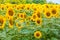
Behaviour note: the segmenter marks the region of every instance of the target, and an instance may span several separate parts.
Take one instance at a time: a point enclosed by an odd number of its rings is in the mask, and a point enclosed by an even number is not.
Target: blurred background
[[[0,4],[10,3],[15,4],[24,4],[29,3],[29,4],[33,3],[40,4],[38,3],[43,4],[48,3],[59,4],[60,2],[60,0],[0,0]]]

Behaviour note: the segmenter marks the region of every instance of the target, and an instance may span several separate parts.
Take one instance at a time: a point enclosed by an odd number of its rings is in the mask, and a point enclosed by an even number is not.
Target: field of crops
[[[60,4],[59,4],[49,3],[51,4],[46,3],[46,0],[34,0],[36,1],[32,0],[34,1],[30,0],[1,0],[0,3],[0,40],[60,40]]]

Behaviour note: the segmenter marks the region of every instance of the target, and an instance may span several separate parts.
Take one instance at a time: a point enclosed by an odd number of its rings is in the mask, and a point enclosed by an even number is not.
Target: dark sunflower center
[[[18,27],[20,27],[22,25],[18,23]]]
[[[4,10],[3,6],[2,9],[3,10]]]
[[[4,21],[2,20],[0,20],[0,25],[1,27]]]
[[[11,20],[9,20],[9,22],[12,26],[13,25],[13,21]]]
[[[50,13],[48,12],[45,14],[48,16],[50,16]]]
[[[50,6],[46,5],[47,8],[50,8],[48,7]]]
[[[26,8],[29,10],[29,7]]]
[[[36,15],[33,15],[33,19],[37,18],[36,17]]]
[[[13,10],[9,10],[8,14],[11,16],[13,16],[13,12],[14,14]]]
[[[37,23],[40,24],[40,20],[37,20]]]
[[[24,9],[24,7],[21,7],[21,9]]]
[[[56,10],[52,10],[52,13],[55,14],[56,14]]]
[[[36,33],[36,36],[39,37],[41,35],[38,33]]]
[[[24,18],[26,18],[26,15],[24,15]]]
[[[34,8],[35,11],[38,9]]]
[[[21,15],[21,18],[23,18],[23,15]]]
[[[40,19],[40,13],[37,13],[37,15]]]

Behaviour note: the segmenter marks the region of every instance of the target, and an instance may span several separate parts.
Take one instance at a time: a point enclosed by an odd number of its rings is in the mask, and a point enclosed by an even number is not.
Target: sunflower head
[[[56,16],[58,13],[58,9],[56,8],[52,8],[51,11],[52,16]]]
[[[37,11],[36,14],[38,18],[41,18],[41,12],[39,11]]]
[[[3,4],[1,4],[1,10],[4,10],[5,9],[5,5]]]
[[[31,19],[35,20],[34,21],[38,18],[36,14],[33,14]]]
[[[23,27],[21,25],[20,22],[17,22],[16,25],[17,28],[20,29]]]
[[[26,19],[26,14],[24,13],[19,13],[18,16],[19,18]]]
[[[6,16],[10,18],[11,16],[11,18],[14,16],[14,12],[12,8],[8,8],[6,15]]]
[[[3,29],[5,25],[6,19],[2,16],[0,16],[0,29]]]
[[[50,5],[48,4],[44,4],[45,9],[46,8],[50,8]]]
[[[21,4],[17,6],[18,10],[19,8],[20,10],[25,8],[25,4]]]
[[[13,28],[13,23],[14,25],[13,20],[11,17],[9,20],[9,28]]]
[[[31,5],[30,4],[26,4],[25,7],[26,10],[30,10],[31,9]]]
[[[37,18],[35,21],[37,25],[41,25],[42,23],[42,19],[41,18]]]
[[[39,39],[40,38],[42,37],[42,33],[40,31],[36,31],[34,34],[34,37]]]
[[[47,10],[46,10],[44,14],[46,18],[51,18],[52,16],[51,12]]]
[[[12,6],[10,3],[5,3],[5,7],[8,8]]]

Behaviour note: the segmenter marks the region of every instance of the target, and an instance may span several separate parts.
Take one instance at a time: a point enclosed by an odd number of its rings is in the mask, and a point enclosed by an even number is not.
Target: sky
[[[47,0],[47,2],[52,1],[54,3],[59,3],[60,5],[60,0]]]

